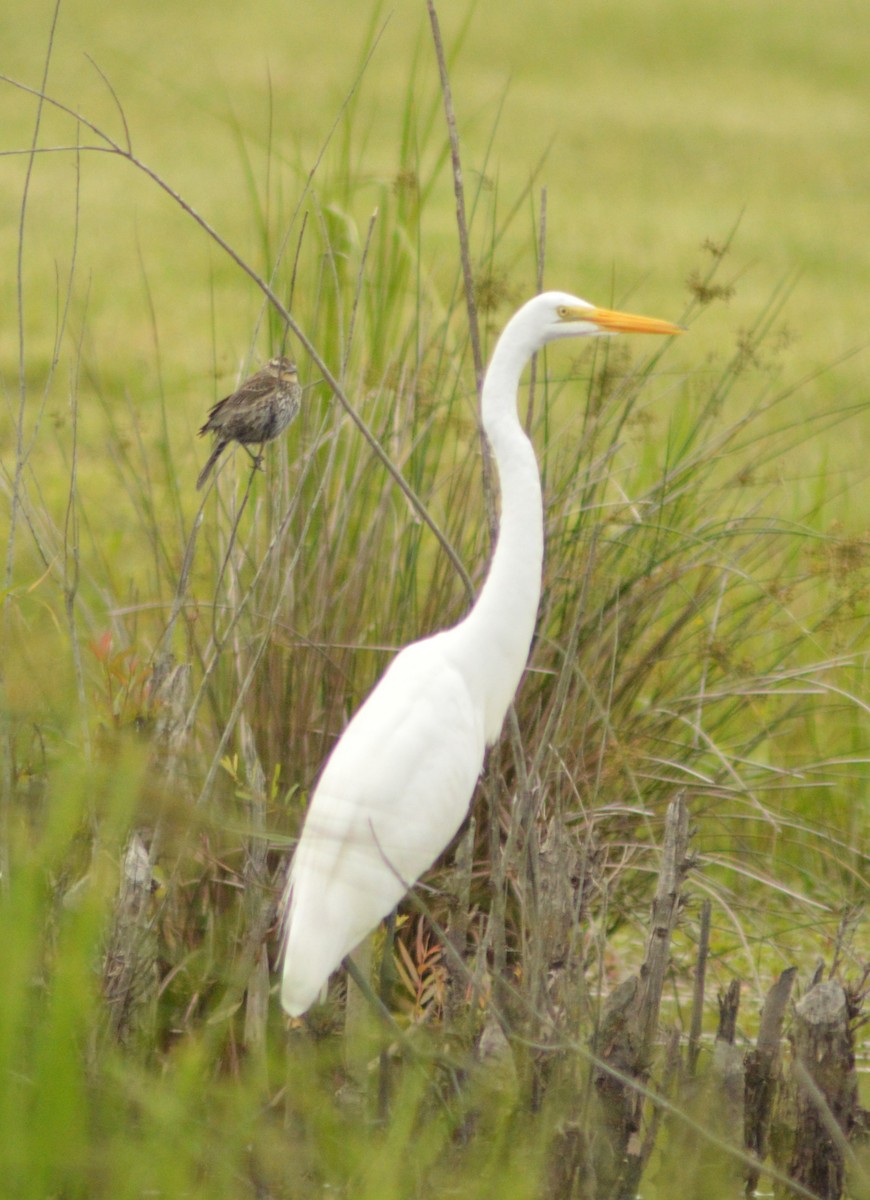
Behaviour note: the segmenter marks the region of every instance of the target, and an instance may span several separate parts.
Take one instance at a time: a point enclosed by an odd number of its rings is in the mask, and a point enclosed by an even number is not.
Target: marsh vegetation
[[[288,129],[281,79],[250,78],[238,46],[218,104],[195,69],[169,120],[148,118],[140,86],[109,53],[72,74],[63,8],[51,38],[1,93],[17,117],[2,135],[16,217],[5,225],[4,325],[0,353],[6,408],[0,481],[9,518],[4,550],[0,852],[4,979],[0,994],[0,1165],[11,1196],[50,1197],[564,1196],[619,1194],[627,1179],[607,1163],[603,1078],[629,1077],[646,1196],[734,1194],[748,1165],[740,1131],[720,1103],[721,1062],[702,1035],[718,1027],[714,992],[744,985],[734,1041],[754,1044],[765,995],[794,966],[794,998],[809,992],[816,968],[847,985],[854,1032],[867,972],[870,537],[866,530],[863,376],[852,361],[831,365],[859,340],[816,339],[826,308],[776,255],[749,281],[740,198],[725,217],[660,222],[661,195],[640,220],[638,185],[623,177],[611,230],[596,199],[584,234],[594,161],[568,212],[543,155],[503,170],[502,105],[463,89],[476,18],[442,13],[463,157],[467,248],[457,236],[449,138],[427,21],[415,26],[388,103],[382,57],[392,32],[379,10],[334,29],[342,88],[318,94],[300,13],[300,84],[319,104]],[[542,282],[682,320],[690,335],[651,354],[619,341],[548,351],[530,372],[520,411],[538,452],[547,503],[547,565],[537,636],[514,716],[489,759],[466,827],[398,917],[394,945],[378,934],[369,965],[392,1017],[385,1026],[341,979],[308,1021],[287,1024],[271,992],[276,897],[308,794],[329,748],[396,648],[461,616],[486,567],[494,502],[481,471],[476,368],[511,309]],[[288,351],[304,386],[301,414],[253,473],[246,454],[227,452],[213,488],[194,490],[204,451],[193,435],[210,405],[270,357]],[[683,805],[687,826],[657,1008],[636,1063],[612,1062],[656,920],[667,814]],[[686,127],[672,119],[656,153],[681,157]],[[858,1137],[847,1148],[854,1194],[867,1180]],[[694,1026],[692,992],[701,947],[708,987]],[[618,29],[630,68],[643,30]],[[645,119],[621,131],[629,150],[649,130]],[[610,254],[624,228],[628,250],[615,272]],[[172,38],[161,69],[170,72],[183,38]],[[780,45],[769,70],[789,79]],[[230,173],[234,210],[218,196]],[[850,265],[867,281],[863,247]]]

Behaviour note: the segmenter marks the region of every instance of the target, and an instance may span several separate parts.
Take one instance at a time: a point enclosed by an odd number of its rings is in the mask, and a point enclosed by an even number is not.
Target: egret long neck
[[[517,417],[517,391],[522,371],[533,348],[501,338],[488,369],[482,397],[482,421],[492,449],[498,473],[501,505],[497,541],[485,584],[472,610],[459,627],[474,681],[480,687],[485,715],[485,731],[488,744],[497,738],[528,659],[540,599],[543,550],[543,507],[539,473],[534,451]]]

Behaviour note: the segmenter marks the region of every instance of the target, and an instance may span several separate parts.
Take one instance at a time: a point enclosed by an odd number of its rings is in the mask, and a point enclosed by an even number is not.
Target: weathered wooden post
[[[791,1037],[793,1052],[788,1097],[793,1134],[785,1166],[790,1177],[824,1200],[837,1200],[843,1193],[846,1163],[851,1154],[848,1142],[856,1123],[858,1111],[857,1080],[847,995],[840,982],[830,980],[815,984],[795,1006],[795,1022]]]

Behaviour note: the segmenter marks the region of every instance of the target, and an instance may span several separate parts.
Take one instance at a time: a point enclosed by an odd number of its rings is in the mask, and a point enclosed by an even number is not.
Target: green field
[[[410,906],[400,921],[390,1105],[377,1104],[377,1035],[343,1033],[341,988],[310,1028],[278,1013],[269,908],[319,764],[394,649],[461,616],[469,591],[433,527],[479,587],[488,551],[473,364],[442,93],[425,5],[143,5],[66,4],[0,12],[0,368],[4,575],[0,699],[0,897],[7,974],[0,992],[0,1173],[14,1197],[544,1195],[549,1140],[568,1111],[549,1095],[530,1118],[543,1027],[533,881],[535,848],[558,826],[587,865],[574,944],[585,1014],[563,1043],[582,1057],[593,1009],[640,961],[666,803],[685,792],[699,861],[673,950],[670,1025],[684,1029],[701,899],[713,900],[709,993],[740,977],[747,1035],[775,973],[794,963],[806,981],[820,958],[854,979],[865,961],[870,771],[867,347],[870,9],[840,0],[830,5],[618,0],[578,5],[443,2],[439,8],[461,147],[471,258],[484,354],[514,308],[543,285],[687,324],[687,335],[654,350],[627,339],[549,349],[521,406],[541,461],[547,505],[547,562],[538,636],[517,704],[518,732],[493,750],[462,847],[433,869],[425,901],[442,924],[459,894],[474,993],[451,1001],[436,936]],[[210,405],[285,343],[267,282],[314,353],[289,336],[306,391],[302,414],[254,477],[239,450],[206,493],[193,487],[209,447],[195,436]],[[476,1078],[469,1048],[503,1002],[514,1018],[510,1086]],[[119,867],[134,832],[150,850],[152,896],[127,920]],[[680,1167],[671,1156],[643,1194],[675,1195]]]
[[[453,79],[469,188],[479,199],[476,223],[479,253],[486,247],[488,223],[520,203],[521,215],[499,249],[498,264],[519,297],[535,286],[528,246],[533,219],[524,191],[548,187],[547,282],[604,300],[636,297],[654,311],[680,309],[704,239],[720,242],[741,222],[727,278],[737,280],[736,296],[715,323],[679,351],[686,370],[702,365],[696,342],[720,352],[782,282],[796,281],[786,315],[795,370],[819,370],[864,346],[863,299],[870,282],[864,218],[869,169],[865,152],[867,18],[856,4],[834,3],[821,23],[814,3],[794,3],[785,28],[777,6],[661,3],[563,6],[545,2],[507,16],[484,4],[444,6],[445,37],[455,49]],[[359,6],[339,20],[303,7],[258,6],[240,19],[209,6],[124,5],[109,14],[71,5],[61,11],[49,80],[50,92],[119,136],[122,122],[89,56],[117,89],[138,154],[183,194],[241,253],[255,261],[263,246],[252,189],[275,217],[291,215],[336,121],[340,123],[312,186],[319,192],[344,171],[348,215],[361,232],[408,154],[431,165],[444,148],[437,82],[424,7],[406,2],[392,8]],[[229,379],[248,348],[258,297],[158,194],[118,164],[91,158],[83,164],[80,269],[90,286],[89,319],[95,353],[117,365],[120,345],[147,357],[150,347],[142,278],[147,273],[172,380],[197,420],[197,387],[213,356]],[[36,172],[31,218],[40,233],[28,247],[34,289],[53,286],[55,260],[69,257],[73,165],[68,155]],[[456,256],[449,173],[442,169],[433,180],[418,247],[423,275],[444,287]],[[3,26],[4,72],[32,84],[40,82],[50,10],[21,23],[9,11]],[[4,95],[4,148],[29,145],[34,105],[8,91]],[[822,382],[826,404],[860,399],[861,364],[854,361]],[[26,163],[5,161],[4,239],[16,238],[16,194]],[[73,142],[72,123],[47,119],[42,143]],[[33,337],[51,338],[34,293],[27,325]],[[2,361],[15,357],[15,323],[5,321]],[[360,80],[366,50],[378,41]],[[417,144],[402,152],[403,136]]]

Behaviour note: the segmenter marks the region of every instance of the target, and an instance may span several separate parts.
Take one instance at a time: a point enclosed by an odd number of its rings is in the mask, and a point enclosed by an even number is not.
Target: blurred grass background
[[[376,1196],[426,1194],[461,1181],[462,1195],[536,1195],[546,1138],[500,1095],[487,1118],[490,1137],[456,1149],[458,1119],[423,1070],[402,1075],[391,1122],[374,1138],[344,1080],[342,1048],[286,1035],[273,996],[264,1074],[224,996],[249,921],[244,905],[270,888],[255,847],[264,822],[276,866],[324,753],[394,647],[461,614],[465,590],[299,354],[309,404],[246,499],[247,462],[238,454],[198,518],[194,481],[208,448],[194,436],[209,406],[280,343],[280,326],[256,287],[167,196],[124,161],[102,154],[43,153],[34,161],[22,244],[19,211],[34,123],[36,100],[2,82],[0,337],[2,497],[10,505],[21,395],[27,503],[6,556],[3,639],[3,898],[11,940],[1,1023],[3,1168],[22,1196],[311,1195],[323,1186]],[[688,780],[704,866],[698,887],[716,898],[714,978],[742,974],[757,1001],[771,970],[830,954],[866,890],[868,759],[866,660],[870,557],[866,503],[867,83],[870,13],[858,3],[818,5],[641,3],[525,4],[440,5],[460,132],[485,340],[535,287],[542,189],[546,188],[545,285],[672,319],[691,314],[691,332],[648,367],[623,342],[585,356],[551,355],[532,418],[550,506],[548,575],[535,663],[521,693],[521,727],[547,803],[588,822],[603,849],[585,959],[604,993],[637,959],[663,801]],[[478,580],[487,550],[452,188],[437,71],[424,7],[406,0],[390,5],[61,6],[45,90],[134,150],[275,286]],[[167,888],[155,892],[161,987],[156,1034],[135,1053],[102,1044],[98,973],[129,830],[160,827]],[[197,702],[183,776],[168,788],[147,745],[155,720],[148,676],[177,593],[185,603],[168,645],[191,670]],[[39,87],[53,10],[0,11],[1,73]],[[40,147],[95,143],[68,115],[43,109]],[[494,814],[515,785],[509,750],[501,748],[484,793]],[[694,954],[693,914],[674,953],[675,1009]],[[511,933],[529,937],[523,904],[512,896]],[[246,753],[236,703],[254,729],[257,753]],[[16,323],[18,246],[22,246],[22,329]],[[487,904],[475,879],[474,920]]]
[[[696,367],[727,343],[784,279],[797,284],[787,311],[793,371],[816,371],[865,345],[864,298],[870,285],[865,206],[870,170],[864,148],[867,102],[865,64],[870,22],[861,4],[836,0],[820,22],[817,4],[799,0],[787,12],[772,3],[590,3],[571,7],[544,0],[533,7],[447,3],[441,16],[448,45],[456,45],[452,72],[470,187],[481,173],[509,206],[531,181],[549,188],[547,284],[571,287],[602,302],[629,300],[640,289],[650,310],[672,307],[705,239],[720,241],[741,222],[731,273],[740,281],[736,301],[680,352]],[[244,157],[263,204],[295,201],[347,97],[374,36],[380,39],[354,97],[353,144],[343,147],[340,132],[326,155],[327,168],[347,164],[354,217],[363,223],[392,182],[410,100],[426,123],[441,120],[424,8],[405,0],[392,6],[253,5],[242,15],[227,5],[162,6],[131,3],[110,10],[78,3],[61,11],[49,82],[52,92],[118,134],[121,122],[90,57],[119,90],[139,155],[165,177],[249,259],[261,249]],[[200,381],[214,354],[223,380],[231,376],[246,348],[259,298],[155,191],[135,185],[118,164],[90,160],[84,170],[80,256],[89,273],[88,326],[95,345],[114,349],[105,367],[123,382],[126,355],[151,357],[150,321],[143,319],[143,272],[147,274],[165,346],[174,348],[162,365],[198,420]],[[68,248],[71,163],[41,161],[31,203],[42,234],[27,250],[36,298],[54,290],[54,260]],[[6,74],[38,84],[51,8],[41,3],[21,23],[12,7],[0,18]],[[455,249],[449,173],[443,171],[434,185],[418,252],[442,285]],[[499,261],[518,297],[533,289],[521,220],[500,249]],[[813,393],[816,403],[855,395],[867,366],[854,360],[823,376]],[[4,96],[4,147],[28,145],[34,104],[7,91]],[[4,255],[14,254],[16,200],[26,163],[4,161]],[[14,362],[15,325],[6,321],[0,351]],[[11,312],[15,277],[5,271],[2,310]],[[69,140],[70,124],[47,115],[47,129]],[[32,334],[46,325],[29,309]],[[861,468],[841,444],[845,465]]]

